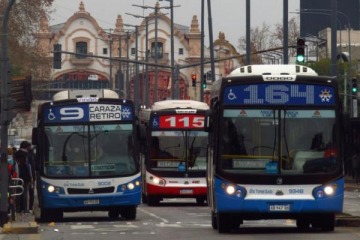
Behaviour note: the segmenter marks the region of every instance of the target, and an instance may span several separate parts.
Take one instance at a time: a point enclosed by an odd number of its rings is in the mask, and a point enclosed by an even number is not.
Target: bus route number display
[[[155,116],[152,121],[152,124],[153,128],[157,128],[176,129],[196,129],[203,128],[204,126],[205,116],[201,115],[164,115],[160,116]]]
[[[117,121],[132,120],[132,110],[131,106],[122,105],[114,104],[89,104],[80,104],[72,105],[64,106],[66,105],[52,106],[52,105],[44,107],[44,121],[47,123],[53,123],[76,122],[90,122],[113,121]]]
[[[229,86],[224,89],[224,105],[243,104],[253,104],[270,105],[268,104],[277,105],[281,104],[294,105],[331,105],[335,104],[335,92],[334,88],[330,86],[306,84],[296,84],[285,83],[281,84],[249,84]]]

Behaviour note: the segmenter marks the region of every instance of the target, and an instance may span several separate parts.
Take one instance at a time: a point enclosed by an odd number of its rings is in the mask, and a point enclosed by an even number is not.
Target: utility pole
[[[178,7],[181,5],[174,6],[173,4],[173,0],[158,0],[161,1],[168,1],[170,2],[170,6],[171,22],[171,27],[170,25],[171,31],[171,96],[174,100],[175,96],[175,92],[174,90],[175,82],[179,79],[175,79],[175,71],[174,48],[174,13],[173,11],[174,7]],[[165,8],[167,8],[166,6]]]
[[[135,63],[135,67],[134,82],[134,97],[135,111],[137,115],[138,113],[140,100],[139,97],[139,64],[137,63]],[[124,26],[133,27],[135,27],[135,62],[138,62],[138,26],[136,25],[124,24]]]
[[[204,90],[202,86],[202,79],[204,76],[204,47],[205,49],[204,42],[204,36],[205,38],[204,31],[204,14],[205,4],[205,0],[201,0],[201,48],[201,55],[200,60],[202,64],[201,63],[200,70],[200,76],[201,80],[200,89],[200,101],[203,101],[204,99]],[[204,80],[207,81],[207,79]]]
[[[145,82],[143,82],[143,85],[146,87],[142,89],[145,93],[145,96],[143,100],[147,108],[149,105],[149,93],[150,89],[149,82],[149,67],[147,63],[145,66]],[[150,17],[146,17],[138,15],[127,13],[126,14],[137,18],[141,18],[145,19],[145,33],[145,62],[148,63],[148,24],[149,26],[148,19]]]
[[[212,76],[212,81],[215,81],[215,77],[216,75],[215,70],[214,55],[213,38],[212,18],[211,7],[211,0],[207,0],[208,10],[208,21],[209,33],[210,51],[211,68]]]
[[[158,15],[159,9],[165,8],[169,8],[167,7],[159,7],[158,2],[154,7],[142,5],[137,5],[133,4],[132,6],[141,7],[139,8],[146,9],[154,9],[155,23],[155,32],[154,51],[155,54],[154,59],[155,66],[154,85],[154,102],[158,101],[158,68],[157,64],[158,62]]]
[[[3,15],[2,24],[1,47],[1,117],[1,149],[0,172],[0,226],[2,226],[7,222],[8,206],[8,195],[7,197],[9,181],[8,180],[7,158],[8,138],[8,126],[11,121],[13,116],[10,111],[10,98],[9,100],[10,92],[11,70],[8,53],[8,22],[11,9],[16,0],[8,0]]]

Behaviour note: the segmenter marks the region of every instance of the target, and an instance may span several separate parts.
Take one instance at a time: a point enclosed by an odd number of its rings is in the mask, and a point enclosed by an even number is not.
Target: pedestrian
[[[29,212],[28,205],[28,197],[30,184],[33,182],[31,167],[28,160],[28,149],[29,145],[31,146],[30,142],[24,141],[20,143],[20,148],[15,154],[15,162],[16,160],[18,166],[19,176],[23,181],[23,193],[17,198],[16,205],[16,210],[18,213],[22,212],[26,213]]]
[[[33,213],[34,197],[35,186],[36,176],[36,156],[33,151],[31,144],[28,144],[27,150],[28,152],[28,163],[30,166],[30,168],[32,180],[29,186],[29,204],[28,209],[30,213]]]

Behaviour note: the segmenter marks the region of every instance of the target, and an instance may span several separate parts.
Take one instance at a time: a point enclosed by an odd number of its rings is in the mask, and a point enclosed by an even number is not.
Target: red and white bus
[[[206,112],[209,108],[207,103],[190,100],[165,100],[154,103],[151,109],[142,109],[139,115],[141,126],[141,137],[143,144],[141,155],[143,183],[142,198],[143,203],[150,205],[156,205],[165,198],[195,198],[198,204],[205,204],[207,193],[206,178],[206,164],[207,144],[208,134],[204,130]]]

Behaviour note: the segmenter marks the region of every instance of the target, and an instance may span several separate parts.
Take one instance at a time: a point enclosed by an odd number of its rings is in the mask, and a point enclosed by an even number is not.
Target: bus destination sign
[[[233,86],[229,86],[224,89],[224,105],[231,105],[244,104],[253,105],[257,104],[264,105],[315,105],[335,105],[335,91],[333,87],[329,86],[306,84],[291,84],[287,83],[281,84],[271,83],[269,84],[250,84]]]
[[[45,123],[53,123],[76,122],[93,122],[112,121],[116,121],[123,120],[121,121],[133,120],[132,111],[131,107],[126,105],[108,104],[98,104],[90,103],[88,104],[80,104],[68,106],[56,106],[48,105],[44,110],[44,119]]]
[[[155,116],[152,120],[152,127],[156,129],[158,128],[167,129],[199,129],[204,127],[205,116],[203,115],[192,115],[180,114],[178,115],[165,115]]]

